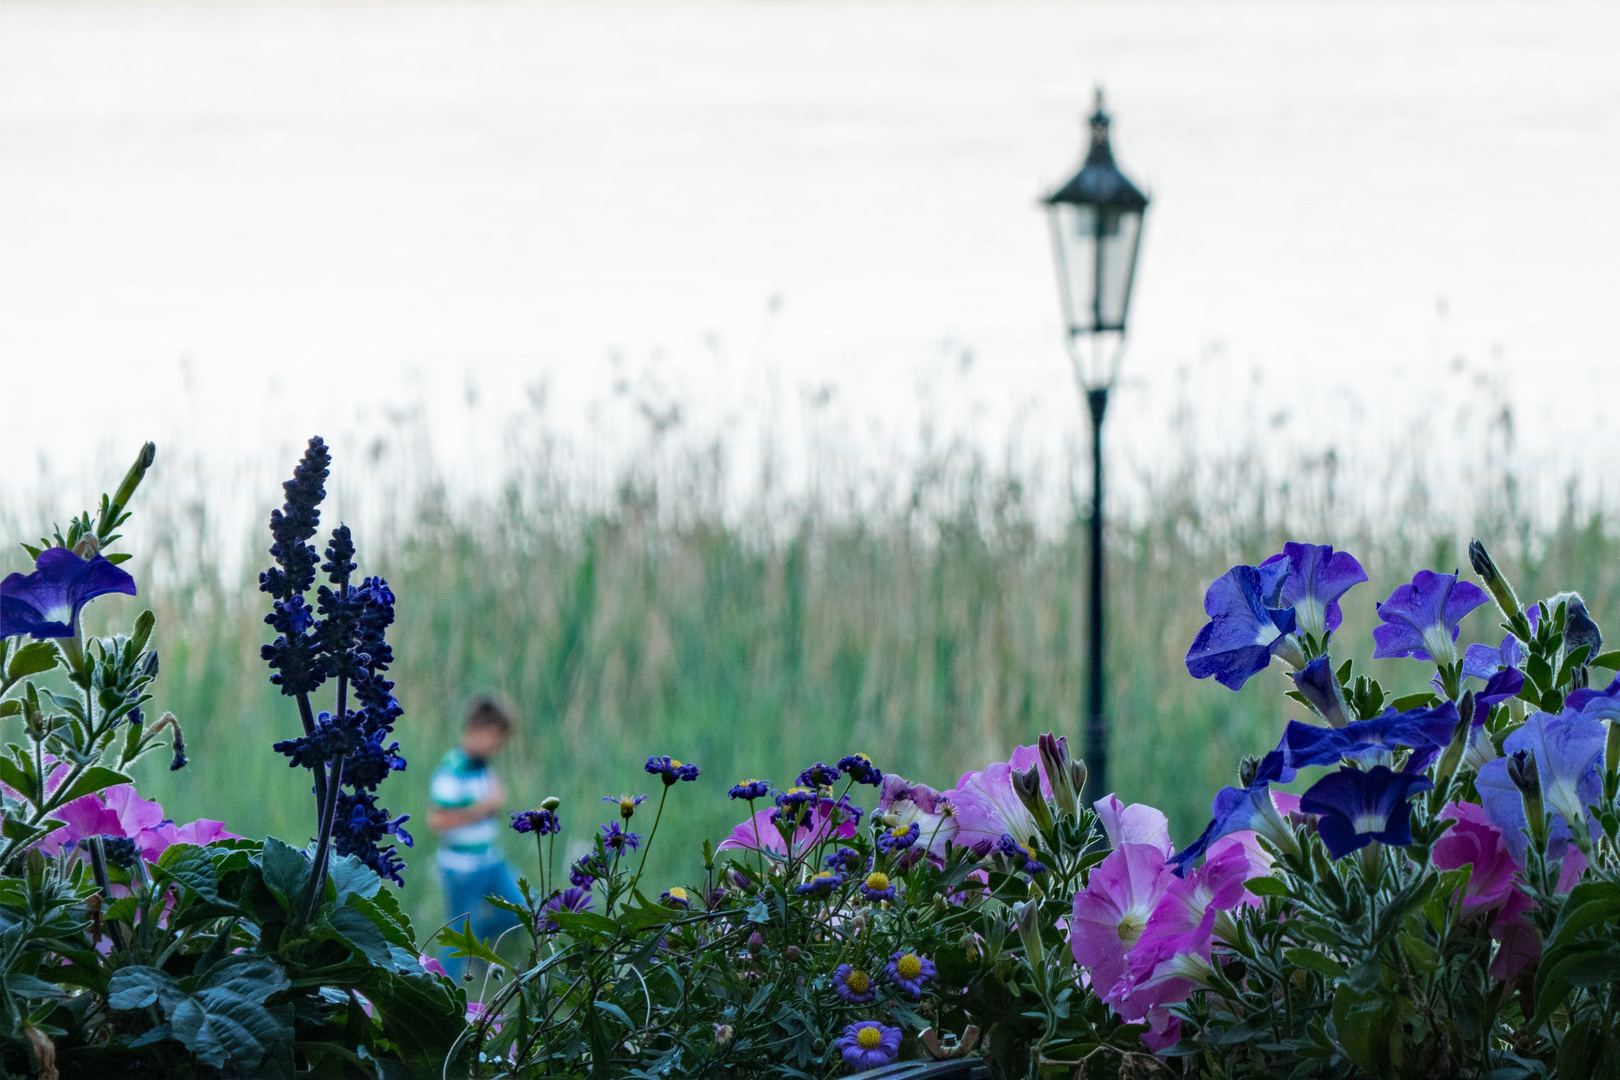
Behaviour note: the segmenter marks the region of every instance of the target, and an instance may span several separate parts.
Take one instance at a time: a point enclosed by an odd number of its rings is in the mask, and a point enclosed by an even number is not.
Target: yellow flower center
[[[627,796],[620,799],[619,806],[622,814],[628,816],[634,812],[635,806],[635,800],[631,797]]]
[[[678,760],[671,758],[671,767],[677,769],[681,767],[682,763]]]
[[[914,953],[904,953],[896,963],[896,970],[903,979],[914,980],[922,974],[922,962]]]
[[[889,886],[889,880],[886,874],[879,872],[872,872],[866,880],[866,887],[874,891],[881,891],[886,890]]]
[[[909,834],[909,826],[896,826],[890,830],[891,837],[900,838]]]
[[[869,763],[871,760],[869,756],[863,753],[858,753],[851,755],[864,763]]]
[[[688,892],[682,887],[675,886],[668,890],[672,899],[684,900],[688,900]]]
[[[866,993],[870,987],[871,983],[870,977],[863,971],[858,969],[853,969],[847,977],[846,985],[853,993],[862,994]]]
[[[876,1026],[864,1026],[858,1030],[856,1040],[857,1045],[860,1049],[869,1051],[878,1048],[881,1043],[881,1033]]]

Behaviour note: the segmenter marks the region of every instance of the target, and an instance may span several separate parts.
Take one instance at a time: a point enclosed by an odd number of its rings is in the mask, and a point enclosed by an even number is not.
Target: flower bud
[[[98,538],[92,533],[87,533],[76,543],[73,549],[74,553],[82,559],[92,559],[99,555],[101,550]]]
[[[1069,769],[1070,761],[1066,738],[1047,733],[1040,736],[1038,745],[1041,761],[1052,788],[1054,800],[1060,813],[1078,813],[1078,792],[1072,788]]]
[[[790,962],[797,962],[801,957],[802,953],[800,949],[797,945],[791,945],[784,951],[785,958]]]
[[[734,1037],[734,1029],[731,1025],[716,1023],[714,1027],[714,1040],[718,1048],[724,1048],[730,1045]]]
[[[759,950],[764,944],[764,936],[758,931],[754,931],[747,940],[747,944],[750,950]]]
[[[1342,693],[1336,676],[1331,668],[1329,658],[1324,654],[1290,675],[1298,693],[1333,727],[1345,727],[1348,721],[1343,709]]]
[[[1590,617],[1579,594],[1570,595],[1567,604],[1564,637],[1564,646],[1566,654],[1584,646],[1589,648],[1588,661],[1600,651],[1603,639],[1600,629]]]
[[[1521,613],[1520,604],[1510,584],[1499,572],[1491,557],[1481,541],[1474,539],[1469,546],[1469,556],[1472,568],[1486,586],[1506,619],[1510,622]]]
[[[1084,795],[1088,775],[1088,771],[1085,762],[1080,759],[1073,759],[1069,765],[1070,783],[1078,798]]]
[[[1050,830],[1052,823],[1050,810],[1041,792],[1039,768],[1033,765],[1025,771],[1012,770],[1011,783],[1019,799],[1035,819],[1038,826],[1044,831]]]
[[[553,796],[544,799],[541,804],[541,809],[554,812],[558,809],[561,800],[557,797]]]

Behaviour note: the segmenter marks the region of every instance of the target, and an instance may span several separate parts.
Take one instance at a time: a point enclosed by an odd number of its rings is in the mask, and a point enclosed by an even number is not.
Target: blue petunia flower
[[[1475,700],[1482,713],[1515,696],[1523,689],[1525,678],[1519,668],[1525,657],[1522,645],[1517,638],[1509,633],[1499,648],[1477,643],[1468,645],[1462,657],[1461,675],[1463,679],[1478,678],[1487,684],[1475,694]],[[1438,673],[1430,681],[1439,693],[1445,693],[1444,685]]]
[[[1592,719],[1620,722],[1620,676],[1617,676],[1604,690],[1586,689],[1577,690],[1569,694],[1565,702],[1566,710],[1571,710],[1584,717]]]
[[[1522,752],[1534,757],[1545,810],[1554,816],[1547,853],[1550,858],[1560,858],[1574,828],[1585,827],[1594,832],[1598,826],[1586,809],[1600,800],[1601,791],[1601,760],[1606,736],[1603,722],[1580,709],[1566,709],[1557,717],[1538,712],[1505,739],[1503,749],[1507,757],[1493,759],[1480,768],[1476,784],[1489,820],[1503,832],[1504,843],[1521,867],[1524,863],[1528,825],[1520,792],[1508,777],[1509,757]]]
[[[1402,746],[1416,751],[1408,769],[1414,772],[1426,766],[1433,756],[1449,742],[1460,719],[1455,704],[1448,701],[1433,709],[1415,709],[1400,713],[1391,707],[1377,718],[1353,722],[1342,728],[1330,728],[1290,721],[1276,751],[1282,756],[1279,768],[1269,758],[1262,763],[1263,773],[1270,765],[1277,775],[1267,778],[1286,783],[1293,779],[1299,768],[1332,765],[1346,759],[1364,763],[1376,763],[1384,756]]]
[[[1288,572],[1287,566],[1275,563],[1265,567],[1236,566],[1216,580],[1207,591],[1203,607],[1212,620],[1201,629],[1186,657],[1187,670],[1196,678],[1214,677],[1223,685],[1236,691],[1250,678],[1267,667],[1273,654],[1293,644],[1289,637],[1296,628],[1294,610],[1282,605],[1278,592]]]
[[[1179,877],[1185,877],[1190,868],[1216,840],[1235,832],[1252,830],[1264,836],[1282,850],[1297,851],[1297,844],[1291,830],[1278,812],[1269,790],[1268,781],[1262,777],[1246,788],[1226,787],[1217,794],[1212,804],[1213,819],[1195,842],[1174,855],[1167,863]]]
[[[1342,623],[1342,613],[1338,601],[1350,588],[1369,579],[1357,560],[1347,552],[1335,552],[1331,546],[1290,543],[1285,544],[1283,552],[1269,558],[1261,564],[1262,568],[1285,564],[1288,571],[1280,592],[1281,606],[1293,607],[1299,630],[1321,641]]]
[[[1411,806],[1408,800],[1414,795],[1433,788],[1432,781],[1421,774],[1405,771],[1397,772],[1380,765],[1366,771],[1346,767],[1323,777],[1301,797],[1300,811],[1319,815],[1318,830],[1332,858],[1338,859],[1375,841],[1394,846],[1406,846],[1412,842],[1410,827]]]
[[[1384,624],[1374,629],[1375,658],[1407,657],[1449,665],[1457,660],[1455,645],[1461,619],[1489,599],[1482,589],[1453,575],[1420,570],[1409,584],[1400,586],[1376,609]]]
[[[80,609],[90,600],[109,593],[136,595],[135,580],[126,572],[99,554],[87,561],[67,548],[46,548],[36,559],[34,572],[27,575],[12,573],[0,581],[0,639],[26,633],[37,639],[75,637]]]

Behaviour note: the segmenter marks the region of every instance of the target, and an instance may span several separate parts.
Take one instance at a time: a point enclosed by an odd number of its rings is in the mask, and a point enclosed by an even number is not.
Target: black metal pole
[[[1103,513],[1104,501],[1102,430],[1108,399],[1108,387],[1087,388],[1086,394],[1092,423],[1093,490],[1090,526],[1089,654],[1089,683],[1086,715],[1084,759],[1088,768],[1087,792],[1084,797],[1088,806],[1107,793],[1107,725],[1104,713],[1105,692],[1103,563],[1104,551]]]

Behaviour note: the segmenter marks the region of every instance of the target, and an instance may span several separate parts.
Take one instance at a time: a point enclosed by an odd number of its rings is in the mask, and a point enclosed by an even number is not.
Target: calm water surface
[[[1107,83],[1121,161],[1153,194],[1114,441],[1137,468],[1160,461],[1178,396],[1191,401],[1204,444],[1338,449],[1368,462],[1415,437],[1443,462],[1471,452],[1495,402],[1514,406],[1514,450],[1530,471],[1582,473],[1612,497],[1620,394],[1620,4],[897,3],[88,3],[0,3],[0,350],[8,443],[71,477],[151,435],[188,454],[210,454],[217,483],[270,464],[312,429],[357,449],[390,432],[419,404],[432,450],[455,476],[486,478],[510,441],[545,423],[579,469],[609,474],[666,424],[695,442],[717,437],[751,485],[766,436],[804,459],[858,471],[917,448],[918,424],[1025,462],[1059,461],[1078,432],[1037,195],[1072,169],[1093,83]]]

